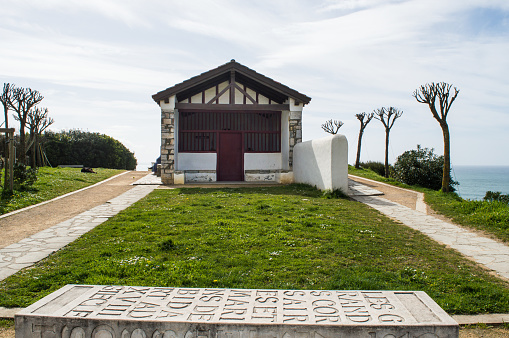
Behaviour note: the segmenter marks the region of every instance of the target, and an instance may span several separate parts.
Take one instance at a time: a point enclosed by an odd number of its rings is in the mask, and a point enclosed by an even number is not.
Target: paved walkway
[[[155,189],[159,185],[149,183],[150,178],[144,178],[143,184],[139,185],[135,182],[130,190],[102,204],[58,224],[19,241],[6,247],[0,249],[0,281],[20,270],[33,264],[70,243],[92,229],[128,207],[148,194]]]
[[[509,247],[492,239],[482,236],[456,225],[436,218],[425,213],[423,208],[417,205],[415,209],[407,207],[379,196],[381,192],[349,179],[349,184],[350,196],[354,199],[365,204],[402,223],[427,235],[434,240],[456,250],[465,256],[479,263],[492,270],[501,277],[509,280]],[[417,202],[421,199],[417,197]]]

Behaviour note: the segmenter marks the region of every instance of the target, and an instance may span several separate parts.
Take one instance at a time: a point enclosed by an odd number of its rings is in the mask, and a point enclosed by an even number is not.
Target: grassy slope
[[[41,167],[39,170],[38,179],[34,185],[32,190],[28,191],[14,191],[13,195],[9,196],[3,196],[0,200],[0,215],[35,204],[42,202],[96,183],[110,177],[122,172],[125,170],[107,169],[99,168],[95,170],[98,174],[81,173],[80,169],[74,168],[57,168]],[[0,187],[0,193],[3,191]]]
[[[379,181],[419,191],[425,193],[425,201],[435,211],[446,216],[458,224],[487,232],[505,243],[509,243],[509,205],[499,202],[491,202],[464,200],[454,193],[444,193],[414,186],[411,187],[393,180],[382,177],[370,170],[356,169],[349,166],[349,173]]]
[[[293,185],[277,187],[232,189],[193,189],[157,190],[133,206],[36,265],[0,282],[0,306],[14,307],[27,305],[68,283],[164,286],[250,288],[424,290],[450,313],[482,313],[509,312],[509,287],[457,253],[438,244],[420,233],[392,221],[360,203],[344,199],[326,199],[316,190],[306,186]]]

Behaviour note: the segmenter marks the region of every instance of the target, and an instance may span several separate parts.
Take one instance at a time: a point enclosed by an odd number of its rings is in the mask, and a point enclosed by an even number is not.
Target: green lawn
[[[496,201],[492,202],[464,200],[455,193],[444,193],[416,186],[409,186],[393,180],[382,177],[370,170],[356,169],[349,166],[349,173],[355,175],[379,181],[398,186],[419,191],[425,193],[425,202],[435,211],[451,219],[456,223],[464,226],[483,231],[506,243],[509,243],[509,205],[505,203]]]
[[[41,167],[39,169],[38,178],[30,191],[16,191],[11,195],[2,194],[2,188],[0,188],[0,215],[35,204],[52,199],[59,196],[85,187],[91,185],[115,175],[123,172],[125,170],[107,169],[99,168],[95,170],[98,174],[82,173],[80,168],[57,168]]]
[[[11,307],[26,306],[66,284],[114,284],[148,286],[248,288],[328,289],[424,290],[450,314],[469,313],[509,313],[509,284],[496,278],[459,254],[438,244],[422,234],[387,218],[360,203],[346,199],[327,199],[318,191],[303,184],[277,187],[226,189],[191,189],[157,190],[134,205],[31,268],[26,269],[0,282],[0,306]]]

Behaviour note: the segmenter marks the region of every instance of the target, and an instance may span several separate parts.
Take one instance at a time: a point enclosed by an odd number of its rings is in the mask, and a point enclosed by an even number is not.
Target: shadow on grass
[[[260,194],[277,195],[298,196],[320,198],[318,197],[331,198],[341,198],[348,199],[349,197],[339,191],[321,191],[311,185],[294,183],[294,184],[264,187],[251,187],[247,186],[243,187],[218,187],[216,188],[211,185],[211,187],[203,188],[178,188],[174,190],[179,194],[188,195],[205,195],[205,194],[222,192],[227,193],[232,193],[248,195],[256,195]]]

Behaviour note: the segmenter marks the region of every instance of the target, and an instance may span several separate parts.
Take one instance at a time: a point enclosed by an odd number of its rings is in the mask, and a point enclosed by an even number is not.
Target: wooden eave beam
[[[222,111],[278,111],[289,110],[289,104],[206,104],[184,103],[176,103],[175,109],[190,110],[199,110]]]

